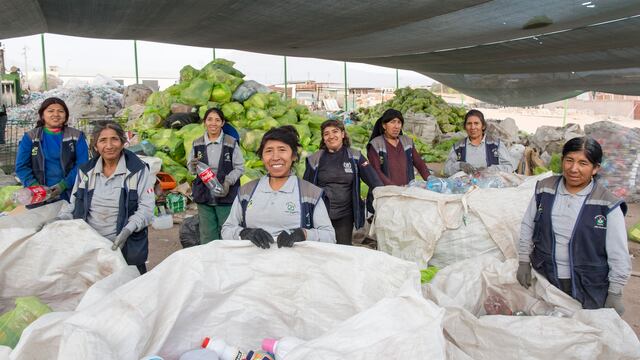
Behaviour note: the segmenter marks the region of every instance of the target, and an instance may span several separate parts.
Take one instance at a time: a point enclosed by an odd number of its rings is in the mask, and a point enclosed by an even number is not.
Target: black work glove
[[[263,229],[259,228],[244,228],[240,233],[240,238],[244,240],[250,240],[252,243],[261,248],[266,249],[270,248],[270,244],[274,242],[273,238],[268,232]]]
[[[298,228],[289,233],[286,231],[282,231],[279,235],[277,239],[277,243],[279,248],[284,247],[292,247],[295,242],[306,241],[306,236],[304,231],[302,228]]]

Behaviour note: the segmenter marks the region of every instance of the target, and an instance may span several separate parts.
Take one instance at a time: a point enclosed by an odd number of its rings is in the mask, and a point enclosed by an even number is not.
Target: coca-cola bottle
[[[27,205],[35,204],[49,200],[51,196],[51,189],[48,187],[40,185],[35,185],[37,186],[32,186],[23,188],[18,190],[13,193],[13,201],[18,204]]]
[[[217,179],[216,175],[210,167],[204,163],[199,161],[197,164],[197,172],[198,176],[207,187],[214,196],[220,196],[224,190],[223,187]]]

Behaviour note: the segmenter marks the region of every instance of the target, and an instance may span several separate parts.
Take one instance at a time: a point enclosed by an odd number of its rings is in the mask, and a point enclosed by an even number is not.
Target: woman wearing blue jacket
[[[358,150],[350,148],[350,140],[341,121],[333,120],[327,120],[321,126],[322,139],[320,145],[320,150],[307,158],[304,179],[324,189],[328,199],[329,216],[336,233],[336,240],[337,244],[352,245],[352,235],[353,227],[360,228],[364,226],[366,209],[364,201],[360,197],[360,182],[361,178],[371,189],[383,185],[375,171],[369,164],[366,158]]]
[[[19,145],[16,161],[16,173],[24,187],[42,185],[51,188],[52,193],[50,202],[62,199],[69,201],[71,189],[73,188],[77,172],[78,166],[88,161],[88,148],[85,136],[81,131],[67,126],[69,118],[69,110],[64,101],[58,98],[52,97],[44,100],[38,111],[39,119],[35,128],[25,133]]]

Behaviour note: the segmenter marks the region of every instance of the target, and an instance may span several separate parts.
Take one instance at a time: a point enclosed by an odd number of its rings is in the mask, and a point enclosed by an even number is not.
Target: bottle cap
[[[202,348],[206,348],[208,345],[210,341],[210,338],[209,337],[205,337],[201,345]]]
[[[273,354],[276,346],[277,340],[270,338],[264,338],[262,342],[262,349]]]

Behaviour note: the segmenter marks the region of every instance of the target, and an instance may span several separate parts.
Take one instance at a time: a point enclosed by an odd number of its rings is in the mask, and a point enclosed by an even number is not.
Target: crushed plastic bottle
[[[440,178],[434,177],[436,176],[431,176],[426,183],[426,184],[425,188],[428,190],[440,193],[448,193],[450,188],[449,187],[449,179]]]
[[[498,295],[489,295],[486,299],[484,303],[484,308],[488,316],[489,315],[513,315],[513,312],[508,305],[506,301],[502,296]]]
[[[426,189],[427,187],[428,182],[421,180],[414,179],[409,182],[408,187],[415,187],[419,188]]]
[[[477,183],[478,187],[483,188],[503,188],[505,187],[504,183],[500,177],[498,176],[484,176],[482,177],[477,179]]]
[[[32,186],[17,190],[13,194],[13,201],[17,204],[28,205],[40,203],[49,200],[51,196],[51,188],[44,186],[39,185],[35,186]]]

